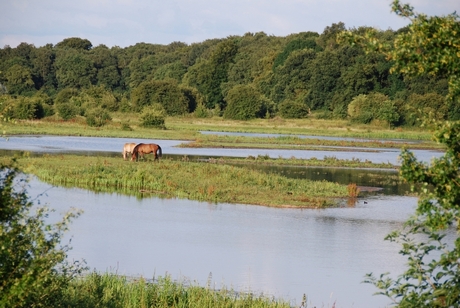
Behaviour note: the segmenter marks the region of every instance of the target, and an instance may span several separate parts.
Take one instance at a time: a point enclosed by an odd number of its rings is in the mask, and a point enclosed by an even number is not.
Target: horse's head
[[[133,161],[137,160],[138,150],[136,146],[132,151],[132,154],[131,161]]]

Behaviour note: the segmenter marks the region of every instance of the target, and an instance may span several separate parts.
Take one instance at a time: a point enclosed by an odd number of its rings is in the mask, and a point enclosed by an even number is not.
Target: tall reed
[[[73,281],[63,293],[62,303],[64,307],[110,307],[117,308],[170,307],[188,307],[192,308],[213,307],[217,308],[222,307],[285,308],[291,307],[288,302],[267,297],[262,295],[258,296],[250,293],[239,293],[223,288],[218,290],[184,282],[174,282],[169,276],[160,277],[153,282],[149,282],[142,278],[135,280],[109,273],[101,274],[94,272],[87,276]]]

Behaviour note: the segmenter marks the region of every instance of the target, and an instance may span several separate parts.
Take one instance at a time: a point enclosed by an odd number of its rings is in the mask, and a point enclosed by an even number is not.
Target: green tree
[[[299,95],[310,91],[310,84],[312,76],[312,72],[311,67],[317,55],[316,52],[311,49],[293,50],[283,64],[283,65],[278,66],[275,71],[274,80],[275,84],[272,88],[272,92],[271,97],[274,102],[278,103],[286,99],[291,100],[296,100]]]
[[[58,88],[63,89],[69,87],[80,89],[82,88],[86,88],[96,83],[96,75],[97,71],[93,64],[93,62],[86,53],[73,49],[67,49],[63,50],[60,50],[57,54],[55,65],[56,65],[56,76],[58,83]]]
[[[458,55],[460,43],[460,27],[459,16],[455,12],[446,16],[428,16],[424,14],[414,12],[414,8],[407,4],[402,4],[397,0],[392,2],[392,10],[398,15],[402,17],[408,18],[411,22],[406,31],[400,32],[392,42],[383,41],[378,39],[378,31],[374,29],[365,33],[364,35],[355,35],[350,31],[345,31],[339,36],[340,40],[347,40],[352,44],[359,44],[365,46],[368,51],[378,51],[385,55],[387,59],[393,61],[393,66],[390,72],[399,72],[409,76],[422,76],[426,74],[434,76],[447,77],[449,85],[448,99],[457,99],[460,94],[460,58]]]
[[[71,37],[73,38],[67,38],[60,42],[56,44],[57,49],[58,48],[68,48],[80,50],[84,50],[88,51],[92,48],[92,44],[89,40],[76,37]]]
[[[406,224],[405,229],[391,233],[386,239],[402,243],[401,254],[408,258],[407,270],[394,279],[385,273],[376,278],[373,274],[368,275],[366,281],[372,283],[380,290],[379,294],[387,295],[398,307],[459,307],[460,299],[460,239],[459,235],[460,209],[460,122],[438,122],[434,121],[434,139],[446,147],[445,155],[440,158],[432,160],[431,164],[419,162],[411,151],[403,150],[402,155],[401,177],[418,188],[419,200],[415,214]],[[460,20],[456,13],[446,16],[429,17],[423,14],[416,14],[411,6],[394,0],[391,9],[400,16],[409,18],[411,22],[407,32],[400,33],[394,42],[394,46],[388,46],[375,39],[373,31],[357,37],[345,32],[344,37],[355,43],[361,43],[386,54],[394,63],[393,70],[408,74],[422,75],[426,73],[447,77],[449,81],[449,89],[448,100],[455,105],[460,93],[459,61],[460,43]],[[453,237],[446,237],[447,230],[454,233]]]
[[[325,52],[319,53],[309,67],[311,74],[309,85],[309,94],[308,98],[309,102],[309,106],[312,110],[329,107],[337,87],[339,77],[341,76],[341,63],[337,51],[330,51],[326,50]]]
[[[160,80],[169,79],[173,79],[177,80],[177,83],[181,81],[183,76],[186,72],[187,71],[187,67],[180,61],[176,61],[176,62],[166,64],[160,67],[156,70],[154,74],[154,78]]]
[[[158,66],[156,57],[152,55],[147,56],[139,59],[135,59],[130,62],[129,67],[129,77],[127,77],[127,82],[131,91],[137,87],[142,83],[153,79],[153,74],[155,70]]]
[[[8,69],[5,75],[7,80],[6,86],[8,90],[8,92],[12,94],[29,95],[33,94],[36,91],[32,77],[32,71],[27,67],[22,66],[18,64],[15,64]]]
[[[446,153],[443,157],[433,160],[430,165],[418,161],[411,151],[404,150],[401,155],[402,159],[401,175],[403,179],[418,186],[419,199],[415,215],[405,224],[405,229],[392,232],[386,239],[402,244],[401,255],[408,257],[407,270],[394,279],[387,274],[383,274],[377,277],[369,273],[365,281],[374,284],[380,291],[376,294],[381,294],[390,298],[399,307],[459,307],[460,299],[460,239],[458,235],[458,224],[460,220],[460,185],[458,180],[460,176],[460,122],[438,122],[436,126],[435,139],[447,147]],[[452,237],[446,237],[446,230],[456,234]]]
[[[143,82],[136,88],[133,91],[131,97],[133,106],[135,110],[140,111],[145,107],[156,103],[160,103],[166,111],[168,115],[181,115],[188,112],[189,102],[187,98],[175,80],[170,79],[168,80],[154,80]]]
[[[223,116],[228,119],[243,120],[247,120],[255,118],[263,118],[272,111],[271,104],[268,100],[251,86],[247,85],[238,85],[229,91],[225,99],[227,103],[227,107],[224,112]]]
[[[118,65],[118,61],[116,57],[108,47],[104,45],[99,45],[91,50],[89,55],[92,60],[97,71],[96,76],[97,81],[97,85],[101,85],[113,90],[120,86],[121,76],[119,72]]]
[[[68,245],[60,246],[63,235],[68,229],[69,222],[78,216],[79,212],[68,212],[61,221],[53,225],[46,224],[46,218],[50,210],[45,207],[39,207],[33,213],[33,204],[30,200],[24,187],[25,181],[24,177],[20,175],[20,171],[15,167],[13,163],[0,166],[0,300],[0,307],[56,307],[62,297],[66,286],[83,268],[75,264],[67,264],[66,255],[70,248]]]
[[[57,83],[54,64],[56,53],[51,44],[47,44],[46,46],[41,47],[34,50],[33,55],[32,64],[33,62],[33,74],[35,77],[35,83],[37,88],[45,91],[49,94],[54,94],[57,87]]]
[[[225,102],[223,98],[222,85],[228,81],[228,70],[238,50],[238,46],[234,39],[229,38],[216,45],[208,60],[202,61],[189,70],[189,73],[186,79],[189,86],[196,87],[206,99],[206,105],[210,110],[219,105],[221,110],[225,109]]]

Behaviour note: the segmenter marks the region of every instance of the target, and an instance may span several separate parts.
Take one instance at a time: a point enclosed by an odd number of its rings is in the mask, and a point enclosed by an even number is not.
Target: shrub
[[[404,106],[402,110],[402,114],[404,123],[409,126],[413,126],[420,125],[424,119],[429,115],[434,118],[438,120],[446,120],[449,113],[448,106],[445,99],[442,95],[434,93],[428,93],[423,95],[417,94],[412,94],[408,97],[407,102]]]
[[[70,248],[66,245],[61,247],[60,242],[71,220],[80,214],[75,212],[67,213],[62,220],[54,225],[47,225],[45,221],[50,211],[44,207],[37,208],[35,214],[31,213],[33,204],[29,199],[24,188],[25,180],[18,177],[19,171],[14,167],[14,163],[0,166],[0,297],[0,307],[56,307],[67,285],[75,275],[80,274],[83,269],[77,264],[69,265],[65,260],[67,252]]]
[[[206,108],[204,104],[199,104],[195,110],[194,113],[195,117],[200,118],[205,118],[210,117],[210,111]]]
[[[149,107],[144,108],[142,113],[141,116],[141,125],[145,127],[153,127],[163,129],[165,129],[165,122],[166,112],[164,108],[160,104],[156,103]]]
[[[392,101],[385,95],[381,93],[373,93],[366,95],[362,94],[355,97],[348,106],[347,113],[352,122],[367,124],[375,120],[382,120],[389,124],[390,127],[398,123],[400,119],[400,117],[396,103]]]
[[[112,120],[112,119],[109,113],[105,110],[99,107],[91,110],[87,112],[86,117],[86,122],[89,126],[94,127],[100,127],[104,125],[108,122]]]
[[[64,120],[66,120],[66,121],[76,117],[79,113],[79,108],[73,104],[71,103],[58,103],[60,104],[56,104],[55,107],[60,117]]]
[[[33,99],[23,97],[18,99],[17,99],[14,105],[14,117],[18,119],[39,119],[44,117],[45,113],[44,109],[41,103]]]
[[[272,108],[273,110],[273,104],[256,90],[252,86],[246,85],[238,85],[228,91],[225,99],[227,106],[223,114],[224,118],[239,120],[247,120],[255,118],[265,118],[268,110],[269,114]]]
[[[125,131],[131,131],[133,130],[130,125],[128,121],[122,121],[121,124],[121,129]]]
[[[64,103],[68,103],[72,97],[75,97],[79,95],[79,91],[77,89],[71,88],[66,88],[62,90],[56,95],[55,102],[57,104]]]
[[[6,120],[10,119],[14,117],[14,109],[15,99],[12,97],[8,95],[3,95],[1,96],[0,97],[0,113],[2,120]]]
[[[284,101],[278,105],[278,114],[282,117],[287,119],[288,118],[293,118],[291,119],[298,118],[296,119],[304,118],[308,117],[310,111],[309,107],[306,104],[299,102],[286,100]]]

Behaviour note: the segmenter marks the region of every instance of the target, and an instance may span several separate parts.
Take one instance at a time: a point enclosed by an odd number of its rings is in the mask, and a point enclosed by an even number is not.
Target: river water
[[[416,198],[403,196],[398,189],[392,189],[390,184],[382,191],[368,196],[349,207],[317,210],[305,209],[283,209],[237,204],[217,204],[178,199],[138,198],[115,193],[99,193],[73,188],[53,187],[32,177],[28,191],[30,196],[62,213],[74,207],[85,211],[71,226],[66,239],[72,239],[69,259],[85,259],[91,269],[147,278],[169,275],[174,279],[187,280],[205,286],[209,280],[216,288],[224,287],[273,296],[290,301],[293,306],[300,305],[304,293],[308,297],[309,307],[353,307],[384,307],[390,302],[384,297],[371,295],[377,290],[371,285],[362,283],[365,274],[372,272],[378,275],[385,272],[400,274],[404,268],[404,260],[398,254],[399,246],[382,240],[389,232],[400,227],[413,211],[417,202]],[[31,136],[27,137],[12,137],[7,141],[0,141],[0,150],[23,150],[39,153],[75,152],[90,155],[120,155],[123,144],[128,141],[160,143],[166,155],[202,155],[225,156],[221,150],[174,148],[182,141],[74,137]],[[283,151],[283,156],[275,150],[260,150],[262,155],[304,158],[309,155],[320,158],[317,151]],[[243,157],[256,154],[249,150],[230,150],[226,155]],[[380,159],[396,159],[397,155],[394,151],[382,151]],[[285,172],[287,176],[308,177],[313,175],[294,172]],[[330,171],[321,168],[312,173],[330,175]],[[429,161],[433,153],[427,151],[423,157]],[[340,156],[341,152],[327,152],[327,156]],[[361,153],[355,152],[353,157],[362,159]],[[346,177],[346,170],[340,174]]]

